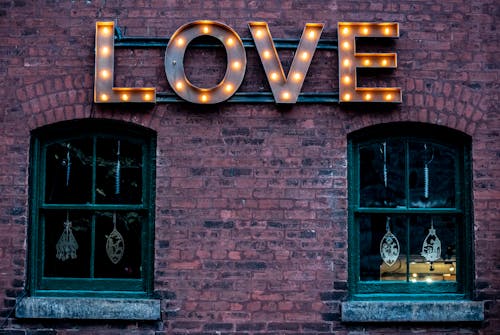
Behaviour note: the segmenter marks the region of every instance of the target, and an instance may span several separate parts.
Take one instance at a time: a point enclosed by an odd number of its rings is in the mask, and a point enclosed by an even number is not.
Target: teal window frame
[[[473,235],[472,230],[471,191],[471,140],[469,136],[458,131],[437,125],[407,122],[376,125],[358,130],[348,135],[348,241],[349,245],[348,258],[349,262],[348,271],[349,293],[350,300],[401,300],[410,299],[420,300],[437,299],[450,300],[469,299],[471,295],[473,267],[472,248]],[[461,222],[457,226],[457,244],[461,247],[457,249],[456,282],[411,283],[408,279],[411,273],[407,272],[407,281],[361,281],[360,276],[360,231],[356,221],[357,216],[368,214],[395,215],[405,216],[407,224],[407,236],[402,238],[409,240],[409,219],[423,215],[429,216],[436,215],[450,215],[455,217]],[[456,149],[455,190],[455,204],[453,208],[412,208],[409,204],[409,152],[408,148],[410,141],[415,141],[441,145]],[[405,208],[369,207],[360,207],[360,161],[359,150],[361,146],[396,139],[404,143],[405,149],[405,196],[407,200]]]
[[[87,119],[62,122],[42,127],[31,132],[30,173],[29,278],[29,287],[30,295],[36,296],[59,297],[57,296],[88,297],[145,298],[151,296],[153,289],[154,237],[154,220],[156,149],[156,132],[144,127],[120,121],[101,119]],[[44,226],[42,212],[50,210],[76,210],[94,216],[99,212],[110,211],[134,211],[139,212],[145,217],[140,233],[141,243],[140,278],[92,278],[92,269],[90,278],[48,277],[44,277],[43,273],[44,259]],[[142,148],[142,201],[137,204],[115,204],[97,203],[95,195],[96,184],[95,151],[97,138],[108,138],[129,140],[140,144]],[[92,186],[92,199],[91,203],[75,204],[68,204],[46,203],[45,196],[45,159],[46,149],[50,144],[84,138],[93,140],[93,147]],[[95,242],[95,237],[92,232],[91,244],[93,249]],[[93,268],[93,260],[96,255],[92,255],[90,267]],[[96,222],[93,218],[92,231]]]

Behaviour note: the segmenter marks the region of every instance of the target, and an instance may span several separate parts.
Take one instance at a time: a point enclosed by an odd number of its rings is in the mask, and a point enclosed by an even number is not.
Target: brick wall
[[[0,0],[0,94],[2,98],[0,124],[0,325],[7,319],[0,333],[114,333],[179,334],[208,333],[275,334],[290,333],[382,334],[399,333],[450,334],[460,333],[493,334],[500,329],[500,222],[499,115],[498,6],[495,1],[288,1],[50,1]],[[45,124],[90,116],[125,120],[152,128],[158,131],[155,254],[155,294],[162,299],[162,322],[20,321],[9,314],[26,282],[26,251],[28,228],[29,131]],[[340,305],[347,293],[347,187],[346,134],[366,126],[393,121],[415,121],[447,126],[468,133],[473,139],[473,188],[475,268],[474,298],[486,301],[486,321],[480,324],[347,325],[340,322]],[[151,108],[93,106],[94,21],[112,19],[131,36],[169,37],[180,25],[199,19],[214,19],[228,24],[243,37],[250,37],[247,21],[268,21],[273,37],[298,38],[306,22],[325,22],[323,38],[335,38],[337,21],[394,21],[400,24],[401,36],[389,49],[398,51],[398,70],[365,79],[378,85],[399,86],[403,88],[403,103],[395,108],[376,107],[348,108],[335,104],[315,105],[298,104],[284,110],[272,104],[227,104],[206,108],[183,104],[158,104]],[[164,71],[162,49],[119,49],[116,54],[116,86],[154,86],[159,91],[169,91]],[[337,88],[337,53],[319,50],[314,59],[303,90],[329,91]],[[216,83],[225,69],[216,50],[203,54],[208,70],[198,74],[197,61],[186,61],[187,72],[201,85]],[[269,90],[254,51],[250,50],[248,67],[242,90]],[[291,52],[283,52],[285,67],[290,65]]]

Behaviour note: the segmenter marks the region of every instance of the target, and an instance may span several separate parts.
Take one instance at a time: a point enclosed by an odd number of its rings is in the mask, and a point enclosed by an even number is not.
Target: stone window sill
[[[122,299],[93,298],[27,297],[17,302],[16,310],[16,318],[23,318],[65,319],[95,319],[118,320],[159,320],[161,317],[160,300],[146,299],[130,299],[126,298]]]
[[[484,302],[461,300],[463,301],[350,301],[342,303],[341,317],[343,322],[479,322],[484,320]]]

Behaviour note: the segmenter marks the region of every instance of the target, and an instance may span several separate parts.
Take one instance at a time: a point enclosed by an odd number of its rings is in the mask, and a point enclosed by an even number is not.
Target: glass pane
[[[406,281],[407,275],[407,264],[406,260],[407,246],[407,239],[406,220],[400,216],[372,215],[363,215],[358,218],[358,222],[360,231],[359,237],[360,259],[360,280],[365,281]]]
[[[96,247],[95,258],[95,277],[102,278],[141,278],[141,254],[142,222],[143,218],[138,212],[103,212],[96,215],[96,239],[95,243]],[[113,222],[117,222],[115,226]]]
[[[410,175],[409,175],[411,207],[417,207],[421,208],[428,207],[455,207],[455,186],[456,164],[455,158],[457,154],[455,150],[440,145],[421,143],[410,143]]]
[[[142,202],[142,148],[141,144],[122,139],[97,139],[96,198],[97,203],[119,203],[138,204]]]
[[[405,205],[405,165],[404,142],[396,141],[387,141],[363,146],[359,148],[360,166],[359,176],[360,184],[360,207],[396,207]]]
[[[419,216],[411,219],[410,236],[410,281],[417,282],[456,281],[456,249],[457,233],[456,218],[448,216]]]
[[[45,170],[46,174],[45,187],[45,199],[46,203],[71,203],[76,204],[87,203],[91,201],[92,169],[92,139],[85,139],[83,140],[74,140],[67,142],[61,142],[48,145],[46,151],[46,163]]]
[[[42,219],[45,225],[44,238],[44,276],[49,277],[89,278],[90,274],[91,217],[85,213],[74,211],[51,211],[46,213]]]

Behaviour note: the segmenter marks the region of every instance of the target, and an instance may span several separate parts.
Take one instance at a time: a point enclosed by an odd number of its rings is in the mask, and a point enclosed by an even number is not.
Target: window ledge
[[[69,319],[97,319],[120,320],[159,320],[161,317],[160,300],[146,299],[119,299],[97,298],[66,298],[44,297],[28,297],[19,301],[16,308],[16,318],[23,318]]]
[[[484,320],[484,302],[463,300],[461,301],[350,301],[342,303],[341,317],[343,322],[478,322]]]

